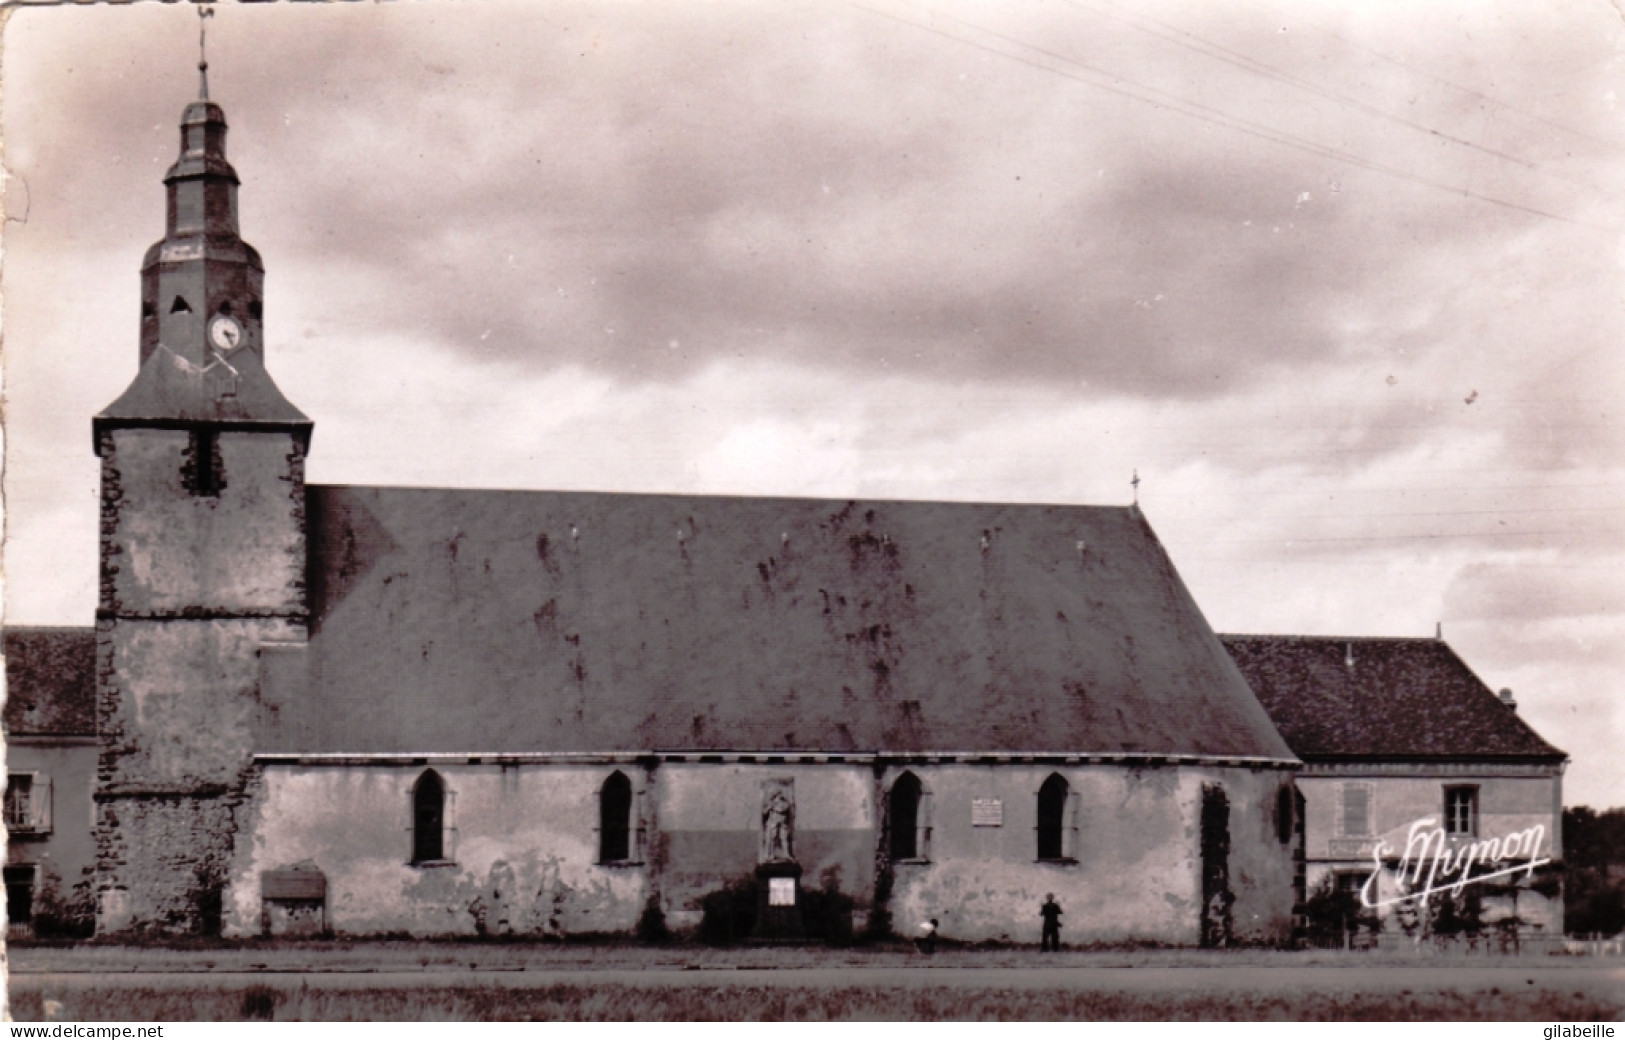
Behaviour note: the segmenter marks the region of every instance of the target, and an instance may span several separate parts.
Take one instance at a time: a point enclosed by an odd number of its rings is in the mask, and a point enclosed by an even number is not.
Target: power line
[[[1522,213],[1607,232],[1616,230],[1427,178],[1263,125],[1197,102],[1190,101],[1058,53],[938,11],[933,12],[976,31],[1077,68],[1133,86],[1143,94],[1048,65],[950,33],[945,30],[850,0],[846,0],[849,6],[949,39],[961,44],[1104,90],[1274,143],[1325,158]]]
[[[1132,12],[1111,0],[1088,0],[1094,7],[1112,19],[1148,34],[1243,70],[1265,76],[1389,121],[1496,158],[1511,162],[1534,172],[1543,172],[1592,191],[1606,193],[1601,187],[1554,170],[1547,170],[1538,164],[1514,154],[1497,150],[1395,114],[1350,96],[1336,92],[1148,15]],[[1125,16],[1113,15],[1106,7],[1125,12]],[[1075,7],[1083,7],[1079,0],[1066,0]],[[1146,26],[1145,22],[1161,27],[1165,32]],[[1186,37],[1190,43],[1177,37]]]
[[[1563,124],[1556,122],[1477,90],[1459,84],[1382,52],[1355,42],[1330,30],[1311,25],[1305,25],[1311,31],[1337,41],[1348,47],[1362,51],[1402,69],[1430,79],[1449,88],[1478,98],[1497,108],[1512,112],[1583,140],[1611,147],[1611,143]],[[1257,3],[1251,3],[1252,7],[1274,19],[1278,13],[1269,10]]]

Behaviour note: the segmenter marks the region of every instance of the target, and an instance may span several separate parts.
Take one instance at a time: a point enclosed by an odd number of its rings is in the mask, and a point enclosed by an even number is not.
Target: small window
[[[921,781],[911,772],[903,772],[893,784],[888,800],[888,825],[890,829],[890,857],[893,862],[926,859],[923,804],[924,796]]]
[[[1069,839],[1069,810],[1073,801],[1067,781],[1058,774],[1051,774],[1040,788],[1037,801],[1037,858],[1041,860],[1062,860],[1070,857],[1072,852]]]
[[[258,320],[262,317],[262,304],[260,300],[254,299],[249,302],[248,309],[250,318]]]
[[[33,779],[31,774],[11,774],[8,778],[4,799],[4,815],[6,828],[12,831],[31,830],[33,816],[32,801],[32,787]]]
[[[615,771],[605,782],[600,792],[600,862],[607,863],[624,862],[632,859],[632,826],[633,792],[630,780],[621,771]]]
[[[431,769],[425,771],[419,778],[412,792],[413,818],[413,864],[445,860],[445,810],[446,794],[444,784],[438,773]]]
[[[143,321],[152,320],[156,318],[156,308],[153,302],[149,301],[144,301],[141,306],[141,316]]]
[[[1451,786],[1445,788],[1445,809],[1446,833],[1453,835],[1476,836],[1478,829],[1478,786]]]
[[[1341,819],[1343,836],[1352,837],[1368,836],[1371,832],[1370,821],[1370,790],[1367,784],[1350,783],[1343,786],[1342,793],[1342,812]]]
[[[191,313],[191,308],[185,299],[181,296],[177,295],[172,302],[170,309],[170,313]]]

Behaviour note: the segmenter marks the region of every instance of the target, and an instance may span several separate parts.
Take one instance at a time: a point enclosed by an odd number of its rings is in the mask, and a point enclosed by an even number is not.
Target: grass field
[[[902,946],[844,950],[819,947],[711,949],[687,946],[431,943],[399,943],[132,947],[13,948],[10,1013],[17,1020],[93,1021],[292,1020],[347,1021],[1017,1020],[1610,1021],[1625,1019],[1625,963],[1616,958],[1418,958],[1376,953],[1164,950],[1068,951],[1049,957],[1029,948],[949,949],[927,957]]]
[[[972,1020],[991,1021],[1227,1020],[1388,1021],[1591,1021],[1619,1019],[1625,1006],[1582,991],[1510,990],[1488,987],[1442,992],[1360,992],[1277,994],[1193,992],[1155,994],[1026,988],[857,986],[797,987],[753,985],[666,987],[591,983],[555,984],[532,989],[494,986],[449,986],[427,993],[395,987],[331,990],[303,987],[286,990],[270,987],[156,989],[118,979],[117,983],[56,1001],[48,1016],[40,992],[16,994],[11,1011],[16,1020],[99,1021],[218,1021],[256,1019],[295,1021],[690,1021]]]

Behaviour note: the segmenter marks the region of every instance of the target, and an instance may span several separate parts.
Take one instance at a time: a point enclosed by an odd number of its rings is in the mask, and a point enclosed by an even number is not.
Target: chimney
[[[1435,640],[1442,640],[1442,621],[1436,621],[1436,627]]]
[[[1347,668],[1352,669],[1355,665],[1352,647],[1352,642],[1347,642],[1346,647],[1345,664]]]
[[[1509,710],[1516,711],[1517,707],[1513,692],[1510,688],[1504,688],[1499,691],[1498,695],[1502,704],[1506,706]]]

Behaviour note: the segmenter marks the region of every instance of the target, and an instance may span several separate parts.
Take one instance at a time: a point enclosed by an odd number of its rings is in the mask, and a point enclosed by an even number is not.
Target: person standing
[[[921,925],[922,935],[917,945],[919,950],[926,954],[934,953],[939,927],[939,920],[933,917]]]
[[[1059,940],[1060,920],[1063,910],[1055,900],[1053,893],[1047,893],[1040,911],[1043,921],[1041,941],[1041,952],[1054,950],[1058,952],[1060,945]]]

